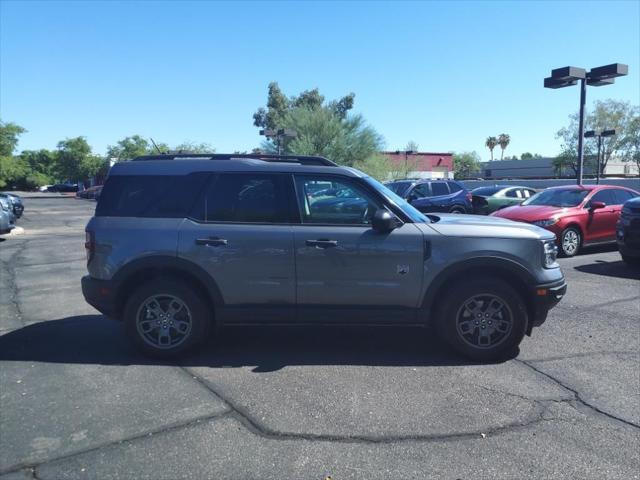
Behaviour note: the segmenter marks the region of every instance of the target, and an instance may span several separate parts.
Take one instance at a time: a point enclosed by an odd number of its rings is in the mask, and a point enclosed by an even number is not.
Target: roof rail
[[[134,158],[133,161],[166,160],[193,159],[218,160],[252,159],[270,162],[274,162],[295,163],[303,165],[336,166],[338,165],[322,156],[292,155],[260,154],[204,154],[200,153],[196,154],[182,153],[165,153],[154,155],[145,155]]]

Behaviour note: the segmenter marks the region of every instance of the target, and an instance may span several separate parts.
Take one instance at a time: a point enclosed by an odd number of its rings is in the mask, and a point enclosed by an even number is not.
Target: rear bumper
[[[115,299],[115,290],[112,285],[112,282],[107,280],[99,280],[87,275],[82,277],[81,282],[82,288],[82,292],[86,302],[105,315],[111,317],[117,318],[118,314]]]
[[[532,321],[530,324],[530,328],[542,325],[546,320],[549,309],[550,310],[558,304],[565,294],[567,290],[567,285],[564,279],[548,284],[544,284],[536,285],[532,291]]]

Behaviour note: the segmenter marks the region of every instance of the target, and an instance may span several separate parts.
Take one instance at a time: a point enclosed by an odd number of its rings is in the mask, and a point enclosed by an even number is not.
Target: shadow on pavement
[[[617,244],[614,242],[612,243],[607,243],[599,245],[587,246],[582,247],[576,256],[577,257],[584,255],[588,255],[600,253],[615,252],[618,250]]]
[[[0,361],[24,361],[75,364],[127,365],[160,365],[205,366],[217,368],[253,366],[253,372],[269,372],[293,365],[359,365],[382,366],[444,366],[465,365],[471,363],[453,353],[430,331],[418,328],[386,327],[371,328],[359,327],[232,327],[222,330],[216,341],[211,341],[199,351],[178,361],[151,359],[138,354],[128,341],[121,323],[94,314],[48,321],[27,326],[0,336]]]
[[[619,261],[609,262],[601,260],[597,260],[596,262],[590,264],[575,266],[574,269],[580,272],[628,279],[640,279],[640,268],[628,265],[621,260]]]

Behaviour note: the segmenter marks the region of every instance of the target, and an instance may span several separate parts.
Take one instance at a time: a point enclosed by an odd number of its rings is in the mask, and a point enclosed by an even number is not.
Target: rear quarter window
[[[131,217],[171,218],[182,218],[187,216],[195,200],[202,188],[209,174],[205,173],[197,173],[186,175],[115,175],[109,177],[101,193],[96,209],[96,216]]]

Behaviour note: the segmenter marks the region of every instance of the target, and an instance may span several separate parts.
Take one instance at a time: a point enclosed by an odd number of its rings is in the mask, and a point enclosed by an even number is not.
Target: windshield
[[[398,195],[402,195],[410,186],[413,183],[409,181],[399,181],[395,182],[391,182],[384,185],[387,188],[393,192]]]
[[[432,223],[432,221],[398,195],[388,186],[386,186],[371,177],[364,177],[364,180],[372,186],[379,192],[403,211],[413,222],[424,223]],[[411,182],[394,182],[397,183],[404,183],[408,184]]]
[[[493,187],[479,187],[471,191],[472,195],[483,196],[489,196],[493,195],[504,188],[505,187],[495,186]]]
[[[537,205],[563,207],[574,207],[578,205],[582,202],[589,192],[588,190],[572,189],[549,189],[538,193],[522,203],[522,205]]]

